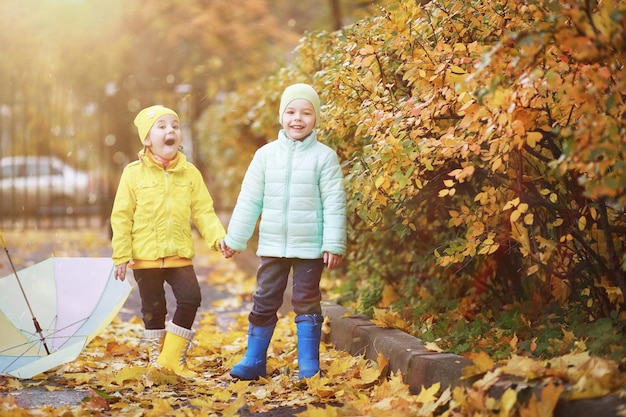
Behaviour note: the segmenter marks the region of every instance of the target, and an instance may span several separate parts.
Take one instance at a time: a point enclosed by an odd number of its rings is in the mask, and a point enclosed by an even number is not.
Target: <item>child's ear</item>
[[[149,137],[149,136],[145,138],[143,142],[144,146],[144,147],[148,147],[151,146],[151,141]]]

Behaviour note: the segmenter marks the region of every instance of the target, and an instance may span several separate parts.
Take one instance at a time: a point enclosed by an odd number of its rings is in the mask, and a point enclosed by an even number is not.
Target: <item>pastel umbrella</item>
[[[52,257],[22,270],[13,274],[0,279],[0,373],[20,378],[29,378],[58,366],[75,360],[90,341],[107,327],[118,313],[129,295],[132,288],[128,281],[121,282],[113,279],[113,260],[106,258],[76,258]]]

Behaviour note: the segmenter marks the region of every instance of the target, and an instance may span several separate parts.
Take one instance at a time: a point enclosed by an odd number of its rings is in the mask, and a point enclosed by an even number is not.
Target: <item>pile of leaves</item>
[[[147,357],[146,345],[142,341],[143,325],[138,317],[123,321],[118,318],[101,334],[92,341],[77,360],[28,380],[0,376],[0,416],[84,416],[107,415],[144,416],[236,416],[245,408],[249,412],[261,412],[279,408],[305,408],[298,417],[374,415],[398,416],[467,415],[529,416],[548,415],[560,399],[593,398],[620,392],[626,381],[616,362],[592,357],[584,349],[548,362],[515,356],[509,360],[495,361],[485,353],[471,355],[474,365],[465,369],[466,386],[453,388],[436,385],[423,388],[419,394],[412,394],[400,374],[389,374],[387,359],[381,356],[375,361],[349,355],[326,344],[321,347],[322,374],[301,382],[297,377],[296,333],[292,312],[280,318],[268,354],[268,378],[253,382],[233,380],[228,372],[246,351],[247,307],[254,284],[254,277],[242,272],[235,263],[207,250],[198,238],[197,262],[214,266],[208,276],[202,278],[217,290],[228,290],[232,295],[214,303],[211,310],[202,312],[197,323],[197,336],[188,356],[189,365],[201,375],[195,380],[182,379],[168,372],[146,367]],[[70,390],[84,393],[84,400],[78,404],[59,407],[44,405],[30,409],[21,408],[18,394],[34,387],[42,387],[50,391]],[[65,245],[56,255],[77,256],[86,251],[94,251],[100,238],[99,234],[89,234],[90,245],[84,245],[79,233],[57,231]],[[500,396],[490,391],[503,377],[518,378]],[[25,232],[26,242],[47,242],[48,232]],[[541,394],[528,396],[529,389],[539,386]],[[330,322],[325,322],[323,331],[328,332]]]

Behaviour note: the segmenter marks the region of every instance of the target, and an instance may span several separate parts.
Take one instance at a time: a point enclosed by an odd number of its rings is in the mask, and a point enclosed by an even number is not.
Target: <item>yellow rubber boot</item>
[[[166,333],[166,329],[145,329],[144,332],[144,339],[148,346],[148,367],[157,366],[156,362],[161,352],[165,337]]]
[[[178,326],[169,321],[166,326],[167,334],[166,334],[162,350],[157,360],[157,365],[162,368],[170,370],[182,377],[189,378],[195,378],[198,374],[188,368],[186,361],[186,354],[192,339],[195,335],[195,331]]]

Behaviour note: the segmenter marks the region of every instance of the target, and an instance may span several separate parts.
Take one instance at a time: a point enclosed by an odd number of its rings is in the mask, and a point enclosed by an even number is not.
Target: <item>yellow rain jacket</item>
[[[190,220],[194,224],[209,247],[219,251],[219,241],[225,237],[225,230],[214,209],[213,200],[198,169],[186,159],[185,155],[179,152],[176,158],[165,167],[148,152],[139,155],[139,160],[128,164],[123,171],[115,198],[111,216],[113,259],[115,266],[133,260],[128,266],[134,269],[177,267],[191,265],[195,253],[192,238]]]

